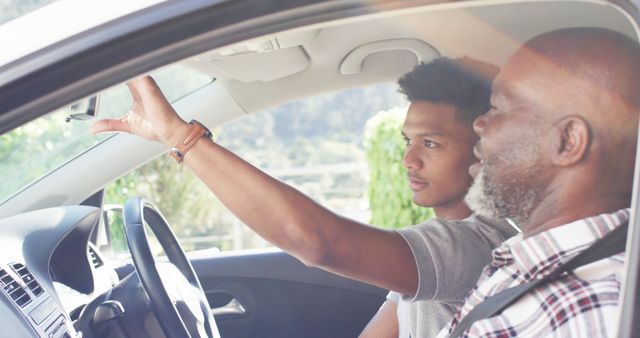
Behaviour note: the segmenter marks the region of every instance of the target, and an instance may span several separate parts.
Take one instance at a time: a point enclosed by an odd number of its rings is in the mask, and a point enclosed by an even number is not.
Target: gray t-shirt
[[[453,316],[479,277],[482,270],[491,260],[491,251],[506,239],[516,234],[516,230],[505,221],[498,221],[475,215],[460,221],[451,221],[440,219],[432,219],[411,227],[397,231],[406,240],[412,251],[417,265],[419,282],[417,292],[413,297],[404,295],[398,302],[398,319],[400,338],[411,337],[415,338],[434,337]],[[392,292],[387,298],[392,300],[400,298]]]

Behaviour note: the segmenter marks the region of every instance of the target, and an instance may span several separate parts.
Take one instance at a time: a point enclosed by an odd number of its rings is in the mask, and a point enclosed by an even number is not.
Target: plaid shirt
[[[598,337],[613,336],[617,329],[618,301],[621,285],[621,277],[624,261],[624,254],[619,254],[579,268],[557,282],[549,283],[528,293],[497,316],[476,321],[462,336],[469,337],[545,337],[549,336],[562,337]],[[525,239],[519,235],[508,240],[493,251],[493,261],[484,270],[478,282],[452,320],[440,333],[437,337],[444,337],[451,333],[453,328],[478,304],[486,298],[508,288],[523,284],[532,280],[542,278],[557,268],[560,263],[565,262],[585,249],[598,239],[628,220],[630,210],[624,209],[611,214],[604,214],[580,220],[546,231]]]

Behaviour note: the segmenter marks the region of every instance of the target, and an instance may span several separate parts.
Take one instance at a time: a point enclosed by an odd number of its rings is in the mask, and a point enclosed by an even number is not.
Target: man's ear
[[[592,135],[590,127],[587,121],[581,117],[577,116],[566,117],[555,123],[552,128],[551,143],[551,162],[556,165],[561,166],[568,166],[579,162],[585,158],[588,152],[592,139]]]

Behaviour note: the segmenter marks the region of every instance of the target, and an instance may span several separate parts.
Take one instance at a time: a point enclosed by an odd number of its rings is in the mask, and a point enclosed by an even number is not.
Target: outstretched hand
[[[187,123],[179,117],[165,97],[153,79],[149,76],[143,76],[130,81],[127,85],[131,94],[133,99],[133,103],[127,114],[120,118],[116,119],[107,119],[96,121],[90,128],[91,133],[110,132],[119,131],[137,135],[149,140],[161,142],[171,146],[173,142],[174,135],[180,135],[186,129]]]

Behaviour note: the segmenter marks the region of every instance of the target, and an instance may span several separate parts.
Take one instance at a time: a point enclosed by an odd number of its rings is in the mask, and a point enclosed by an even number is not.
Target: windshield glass
[[[3,183],[0,187],[0,201],[4,201],[9,197],[83,152],[108,138],[110,134],[93,135],[88,131],[92,121],[73,120],[69,122],[65,122],[71,112],[70,105],[43,116],[24,125],[10,132],[0,136],[0,177],[3,177]],[[182,66],[176,65],[152,73],[158,84],[167,95],[168,99],[173,102],[212,81],[212,78]],[[119,117],[125,114],[132,102],[125,84],[108,89],[100,93],[98,112],[99,118]]]

